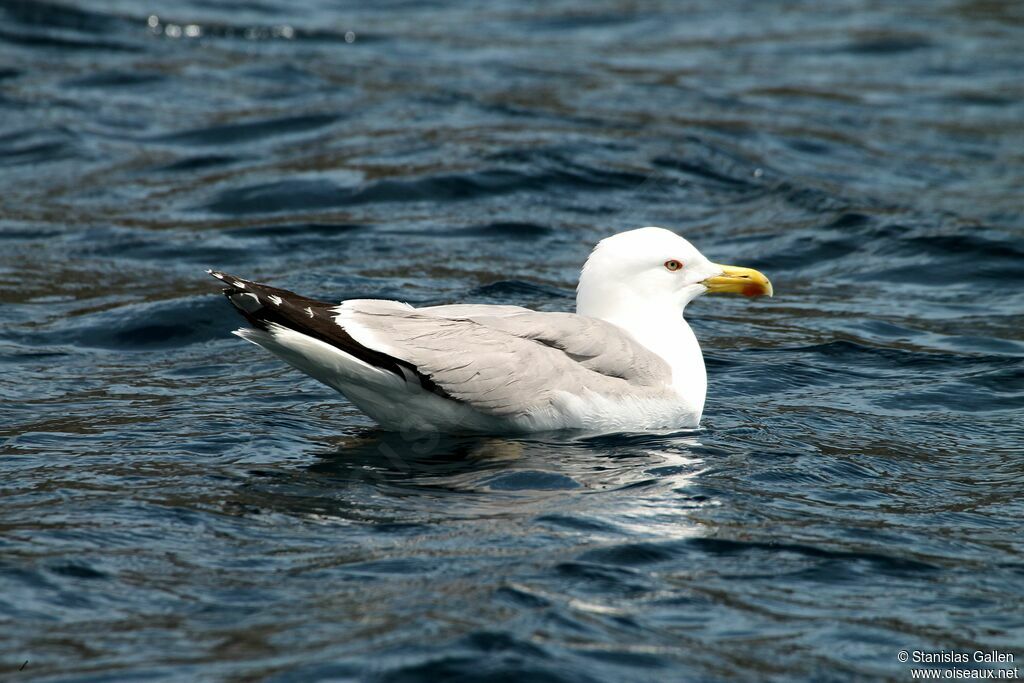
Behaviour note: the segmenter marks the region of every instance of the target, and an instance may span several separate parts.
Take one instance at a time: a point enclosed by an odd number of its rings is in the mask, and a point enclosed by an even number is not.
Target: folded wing
[[[570,396],[584,396],[589,392],[610,398],[660,392],[671,373],[666,363],[616,326],[604,321],[568,313],[546,313],[513,306],[455,305],[415,309],[399,302],[378,300],[351,300],[335,305],[303,297],[290,292],[214,272],[227,287],[224,294],[253,326],[272,335],[287,331],[299,333],[325,343],[393,378],[398,378],[444,398],[462,403],[484,414],[502,417],[525,415],[546,409]],[[309,373],[323,381],[322,373]]]
[[[415,309],[400,308],[395,302],[347,301],[336,309],[336,323],[361,344],[409,363],[454,398],[490,415],[507,416],[526,414],[547,407],[569,395],[584,396],[589,392],[609,398],[659,391],[672,375],[666,363],[621,329],[603,321],[567,313],[543,313],[515,307],[463,305]]]

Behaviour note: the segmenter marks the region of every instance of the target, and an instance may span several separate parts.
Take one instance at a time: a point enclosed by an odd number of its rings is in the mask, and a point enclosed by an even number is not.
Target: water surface
[[[907,680],[899,649],[1024,652],[1024,80],[1022,5],[980,0],[751,3],[734,1],[490,4],[236,0],[164,2],[0,0],[0,654],[0,672],[43,680],[359,680],[392,681]],[[706,352],[711,388],[702,431],[594,437],[456,438],[386,435],[337,395],[228,334],[240,322],[202,270],[212,266],[321,298],[386,297],[422,304],[469,301],[570,310],[578,267],[597,238],[651,223],[677,229],[716,261],[756,267],[772,277],[778,295],[768,302],[706,297],[687,312]]]

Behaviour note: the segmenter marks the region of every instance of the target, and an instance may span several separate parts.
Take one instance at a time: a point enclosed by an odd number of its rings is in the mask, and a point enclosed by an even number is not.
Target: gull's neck
[[[610,297],[590,296],[582,288],[577,297],[577,313],[607,321],[627,331],[641,344],[662,358],[672,368],[672,387],[700,411],[703,407],[706,391],[706,373],[700,346],[692,330],[683,317],[683,307],[676,302],[649,298],[625,296],[620,292]]]

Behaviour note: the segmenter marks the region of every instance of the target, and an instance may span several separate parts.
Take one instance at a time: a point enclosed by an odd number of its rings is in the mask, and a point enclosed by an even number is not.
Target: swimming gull
[[[599,242],[583,266],[577,290],[576,312],[539,312],[512,305],[453,304],[418,308],[397,301],[361,299],[327,303],[215,271],[207,271],[227,286],[223,293],[252,326],[234,332],[240,336],[340,392],[383,427],[389,430],[504,433],[575,429],[605,432],[698,427],[708,384],[701,349],[683,314],[686,304],[706,292],[772,296],[770,280],[754,269],[714,264],[683,238],[663,228],[647,227],[616,234]]]

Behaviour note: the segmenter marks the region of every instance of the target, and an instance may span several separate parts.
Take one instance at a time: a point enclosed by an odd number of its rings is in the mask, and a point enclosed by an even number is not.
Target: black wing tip
[[[301,296],[289,291],[245,280],[220,271],[208,269],[207,273],[228,286],[222,291],[235,309],[256,329],[268,330],[272,324],[296,331],[328,344],[373,366],[392,372],[401,379],[407,379],[401,368],[407,369],[417,378],[421,387],[443,398],[455,400],[445,389],[435,383],[432,378],[410,363],[360,344],[334,319],[330,312],[336,305]]]
[[[422,388],[443,398],[456,401],[454,397],[411,363],[365,346],[356,341],[341,325],[336,322],[330,312],[336,305],[301,296],[289,291],[250,281],[213,269],[206,269],[206,273],[228,286],[223,289],[223,293],[235,309],[256,329],[267,330],[276,325],[304,334],[334,347],[366,363],[393,373],[401,379],[408,380],[403,368],[416,377]]]
[[[280,301],[277,297],[268,297],[262,286],[224,272],[212,269],[206,269],[206,273],[218,280],[225,286],[221,291],[232,305],[250,324],[259,329],[267,329],[267,321],[262,313],[267,305],[267,299],[276,299]]]

